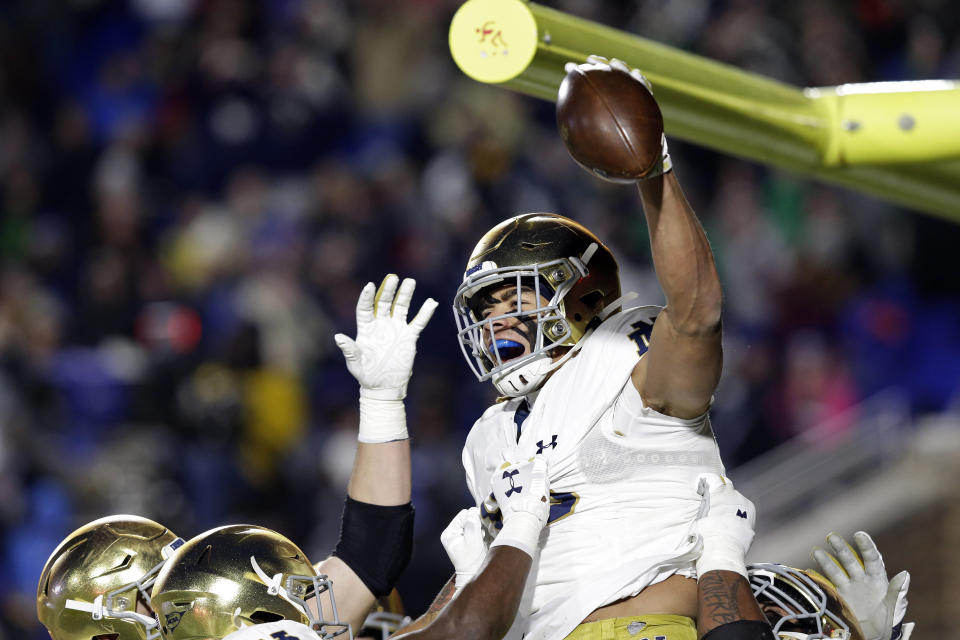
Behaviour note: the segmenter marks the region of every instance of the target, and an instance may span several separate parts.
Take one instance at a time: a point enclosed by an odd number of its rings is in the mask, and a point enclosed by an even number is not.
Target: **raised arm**
[[[721,334],[721,288],[712,252],[705,234],[683,193],[674,171],[639,182],[639,189],[650,235],[653,263],[667,302],[654,324],[648,350],[634,369],[633,380],[645,404],[665,414],[681,418],[693,418],[705,412],[719,380],[722,363]]]
[[[662,132],[662,121],[648,80],[636,69],[629,69],[621,60],[590,56],[585,64],[567,63],[567,74],[558,97],[558,121],[564,141],[573,158],[600,177],[617,182],[637,181],[648,228],[654,268],[668,303],[654,324],[647,351],[633,371],[632,379],[646,406],[678,418],[696,418],[708,408],[721,371],[721,287],[710,245],[677,180]]]
[[[340,333],[334,339],[343,352],[350,372],[360,383],[360,420],[357,452],[348,487],[348,496],[343,512],[340,541],[331,556],[316,566],[332,580],[339,618],[358,630],[377,597],[388,594],[409,560],[412,548],[413,508],[410,501],[411,495],[409,439],[403,402],[416,350],[416,340],[435,310],[436,302],[429,298],[411,322],[406,321],[415,286],[414,280],[406,278],[398,288],[399,278],[391,274],[386,277],[376,293],[373,283],[368,283],[361,292],[357,307],[357,339],[353,340]]]

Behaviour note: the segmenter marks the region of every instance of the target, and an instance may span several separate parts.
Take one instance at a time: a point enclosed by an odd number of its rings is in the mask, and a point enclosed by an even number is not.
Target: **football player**
[[[42,570],[37,590],[37,616],[54,640],[156,640],[160,634],[157,621],[149,604],[150,589],[165,560],[183,541],[165,527],[145,518],[129,515],[115,515],[96,520],[79,528],[66,537],[52,553]]]
[[[683,194],[664,141],[659,171],[638,183],[656,272],[666,298],[666,307],[625,307],[615,258],[598,237],[576,221],[551,213],[524,214],[501,222],[483,236],[470,257],[453,305],[463,354],[480,381],[491,381],[503,398],[478,419],[467,438],[463,458],[468,484],[491,538],[497,537],[497,510],[488,481],[503,449],[513,447],[516,459],[545,455],[550,462],[551,514],[530,585],[529,605],[521,608],[512,632],[529,640],[556,640],[564,637],[696,639],[697,635],[697,541],[687,536],[700,504],[696,481],[701,474],[724,474],[707,413],[721,372],[721,287],[707,237]],[[592,57],[587,67],[599,66],[643,80],[620,63]]]

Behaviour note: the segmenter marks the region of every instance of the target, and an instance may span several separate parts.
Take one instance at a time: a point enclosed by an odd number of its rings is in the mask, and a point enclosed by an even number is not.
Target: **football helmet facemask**
[[[154,617],[136,611],[138,602],[148,605],[151,587],[165,560],[184,541],[163,526],[145,518],[129,515],[115,515],[93,521],[75,530],[54,550],[42,570],[37,593],[37,611],[39,620],[48,630],[52,640],[89,640],[95,636],[114,636],[114,640],[155,640],[160,634],[158,622]]]
[[[778,564],[757,563],[748,566],[749,580],[754,594],[776,637],[786,640],[810,640],[821,639],[864,640],[864,636],[854,615],[830,582],[815,572],[800,570]]]
[[[537,390],[551,372],[573,353],[571,349],[559,362],[553,359],[555,348],[576,346],[604,318],[615,310],[620,294],[618,266],[612,254],[592,232],[573,220],[552,213],[533,213],[513,217],[497,225],[483,236],[469,259],[462,283],[456,293],[453,308],[461,347],[469,366],[480,381],[491,380],[501,394],[512,397],[522,396]],[[513,341],[495,338],[495,324],[511,318],[533,318],[536,329],[528,353],[513,357],[522,346]],[[503,287],[514,287],[517,309],[495,316],[481,317],[485,295]],[[524,306],[522,295],[524,290],[534,293],[536,302],[532,307]]]
[[[159,619],[164,640],[205,640],[221,638],[245,626],[285,619],[299,622],[311,628],[323,639],[347,633],[346,638],[350,638],[349,625],[338,620],[331,583],[325,575],[319,575],[305,555],[294,543],[275,531],[252,525],[229,525],[210,530],[193,538],[175,552],[158,576],[152,590],[151,603]],[[330,620],[324,620],[323,601],[329,601],[333,616]]]
[[[360,630],[356,633],[356,638],[372,638],[376,640],[384,640],[411,622],[411,618],[405,615],[403,603],[397,590],[393,589],[390,594],[379,598],[366,617]]]

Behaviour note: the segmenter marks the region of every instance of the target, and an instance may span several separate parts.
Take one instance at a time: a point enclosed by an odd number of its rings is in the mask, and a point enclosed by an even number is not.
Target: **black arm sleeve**
[[[716,627],[704,635],[702,640],[775,640],[771,626],[767,622],[751,620],[740,620]]]
[[[399,577],[409,562],[412,553],[414,509],[411,503],[395,506],[380,506],[357,501],[347,496],[343,510],[340,539],[332,554],[345,562],[357,575],[376,597],[388,595]]]

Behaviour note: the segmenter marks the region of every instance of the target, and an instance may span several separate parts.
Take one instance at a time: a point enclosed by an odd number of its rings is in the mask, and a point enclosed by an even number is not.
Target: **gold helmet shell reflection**
[[[151,595],[151,603],[159,618],[164,640],[188,640],[219,639],[245,626],[280,620],[292,620],[309,626],[324,638],[338,635],[349,629],[337,621],[329,580],[318,574],[304,553],[291,541],[275,531],[254,525],[229,525],[210,530],[190,540],[173,555],[158,576]],[[326,592],[334,609],[332,621],[324,620],[322,609],[316,616],[305,601]]]
[[[164,561],[164,550],[171,551],[181,540],[165,527],[151,520],[134,515],[113,515],[90,522],[71,533],[54,550],[42,570],[37,591],[37,616],[54,640],[89,640],[95,636],[116,634],[116,640],[148,640],[159,636],[156,619],[137,612],[137,603],[149,604],[149,589]]]

